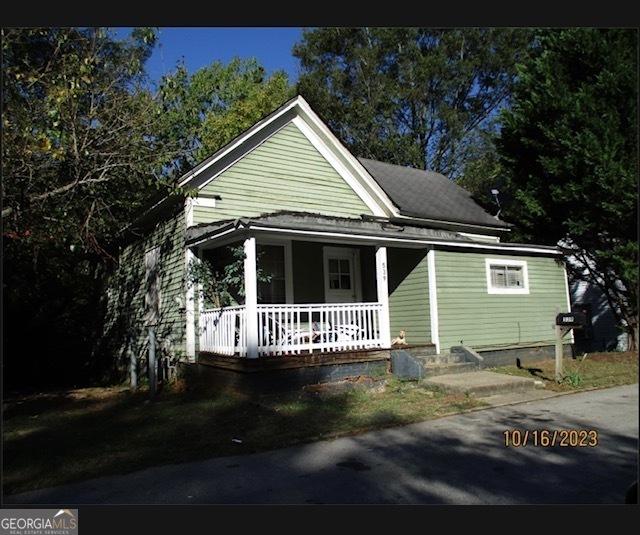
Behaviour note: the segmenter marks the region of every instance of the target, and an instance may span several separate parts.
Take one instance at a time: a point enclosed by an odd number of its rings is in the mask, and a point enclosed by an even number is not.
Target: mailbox
[[[580,312],[573,312],[569,313],[561,313],[556,316],[556,325],[561,326],[575,328],[580,328],[584,327],[586,323],[586,319],[584,315]]]

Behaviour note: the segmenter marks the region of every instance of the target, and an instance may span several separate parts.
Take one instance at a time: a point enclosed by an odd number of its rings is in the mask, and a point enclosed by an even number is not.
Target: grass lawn
[[[638,382],[638,352],[623,352],[619,353],[590,353],[584,358],[580,355],[575,359],[565,357],[563,363],[565,379],[562,383],[558,383],[554,380],[555,372],[555,363],[553,359],[524,364],[519,368],[515,366],[496,367],[490,370],[496,372],[527,377],[533,377],[543,380],[547,389],[560,392],[565,392],[608,387]]]
[[[306,393],[258,395],[250,396],[228,391],[205,394],[196,392],[165,391],[153,402],[148,402],[144,392],[132,393],[123,388],[93,388],[27,396],[6,401],[4,408],[4,493],[8,494],[105,475],[123,473],[150,466],[252,452],[429,419],[479,406],[483,403],[463,395],[451,395],[427,389],[417,384],[390,379],[386,391],[378,393],[358,390],[320,398]]]

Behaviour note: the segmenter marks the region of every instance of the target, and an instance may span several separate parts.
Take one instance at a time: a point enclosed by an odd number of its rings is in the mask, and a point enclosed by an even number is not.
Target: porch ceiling
[[[360,219],[325,216],[319,214],[282,211],[249,218],[243,218],[196,225],[188,228],[186,232],[186,247],[201,246],[205,243],[210,246],[240,239],[249,234],[273,234],[307,240],[340,241],[422,248],[432,245],[437,245],[487,249],[520,251],[547,254],[560,254],[556,247],[520,244],[511,244],[479,242],[457,232],[402,224],[392,223],[388,219],[364,216]]]

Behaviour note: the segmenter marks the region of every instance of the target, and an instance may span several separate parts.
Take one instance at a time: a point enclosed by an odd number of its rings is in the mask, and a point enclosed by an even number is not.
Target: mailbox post
[[[579,313],[561,313],[556,316],[555,327],[555,378],[557,382],[561,382],[563,378],[563,345],[562,341],[565,335],[573,329],[578,328],[583,328],[585,324],[585,317]]]
[[[562,340],[564,335],[567,331],[561,326],[556,324],[555,327],[555,376],[556,382],[561,382],[563,375],[563,342]]]

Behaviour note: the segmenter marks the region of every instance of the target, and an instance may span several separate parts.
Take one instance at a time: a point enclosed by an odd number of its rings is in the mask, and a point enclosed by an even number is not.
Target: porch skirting
[[[390,358],[390,349],[373,349],[371,350],[345,351],[326,353],[319,353],[299,355],[290,355],[285,357],[277,356],[267,356],[255,359],[232,357],[205,352],[199,352],[197,360],[197,364],[245,373],[249,373],[315,367],[375,362],[388,362]]]
[[[188,387],[205,391],[218,391],[226,389],[251,395],[269,392],[285,391],[295,391],[307,385],[331,382],[362,375],[369,376],[379,376],[389,373],[390,357],[390,350],[370,350],[283,357],[264,357],[257,359],[240,358],[200,353],[196,363],[183,362],[179,364],[178,371],[180,377],[184,379]]]

